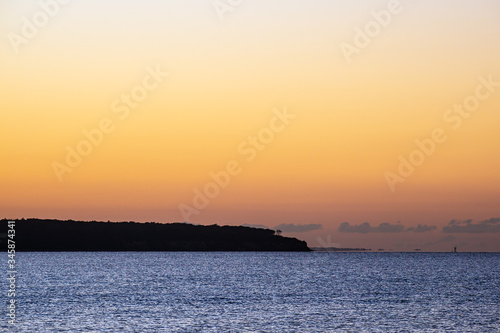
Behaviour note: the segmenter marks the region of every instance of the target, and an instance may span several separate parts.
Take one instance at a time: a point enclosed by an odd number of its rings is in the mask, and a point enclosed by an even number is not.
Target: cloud
[[[322,225],[320,224],[281,224],[272,228],[272,229],[277,230],[279,229],[283,232],[295,232],[299,233],[301,232],[305,232],[322,229]]]
[[[480,221],[477,223],[473,223],[472,219],[464,220],[451,220],[448,225],[442,228],[442,232],[447,233],[496,233],[500,232],[500,218],[491,218],[491,219]]]
[[[423,225],[419,224],[417,227],[413,227],[407,228],[403,225],[399,223],[395,224],[386,223],[382,223],[377,226],[372,226],[367,222],[357,225],[350,225],[349,222],[344,222],[339,226],[338,231],[348,233],[386,233],[409,232],[426,232],[438,229],[436,226]]]
[[[418,224],[417,227],[410,227],[405,230],[405,231],[410,232],[418,232],[416,233],[432,231],[437,229],[437,227],[435,226],[424,225]]]
[[[392,232],[400,232],[404,231],[405,227],[401,224],[397,224],[381,223],[378,227],[373,227],[367,222],[357,225],[350,225],[349,222],[344,222],[339,226],[338,230],[339,232],[354,233],[372,233],[381,232],[385,233]]]

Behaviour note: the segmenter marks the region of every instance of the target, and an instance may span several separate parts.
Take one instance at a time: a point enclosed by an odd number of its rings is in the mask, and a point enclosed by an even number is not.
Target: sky
[[[198,224],[259,225],[282,230],[284,235],[306,240],[310,246],[359,247],[400,251],[450,251],[456,245],[459,251],[500,251],[500,61],[500,2],[493,0],[434,1],[234,0],[117,1],[9,0],[0,2],[0,200],[1,218],[44,218],[125,221],[189,222]]]

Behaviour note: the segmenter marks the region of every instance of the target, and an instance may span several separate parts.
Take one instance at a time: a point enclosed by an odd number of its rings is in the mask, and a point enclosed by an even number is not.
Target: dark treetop
[[[276,235],[274,230],[253,228],[240,226],[221,226],[215,225],[205,226],[182,223],[174,223],[166,224],[150,222],[146,223],[126,222],[102,222],[92,221],[88,222],[68,220],[64,221],[59,220],[35,219],[7,220],[0,220],[0,243],[6,248],[7,221],[15,221],[15,237],[16,251],[310,251],[306,242],[293,238]]]

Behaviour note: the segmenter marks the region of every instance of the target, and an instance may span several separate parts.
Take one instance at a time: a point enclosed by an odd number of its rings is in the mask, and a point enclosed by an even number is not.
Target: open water
[[[500,253],[376,253],[188,252],[76,252],[39,253],[17,253],[16,306],[16,325],[8,325],[9,282],[4,278],[0,299],[4,309],[0,325],[0,332],[442,332],[447,331],[470,332],[500,332]],[[0,259],[7,263],[6,253]]]

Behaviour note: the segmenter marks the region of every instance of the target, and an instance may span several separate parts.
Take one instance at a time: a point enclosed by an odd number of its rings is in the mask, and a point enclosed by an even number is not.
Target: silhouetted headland
[[[15,235],[16,251],[310,251],[306,242],[293,238],[277,235],[274,230],[237,226],[224,226],[214,225],[204,226],[185,223],[171,223],[167,224],[150,222],[145,223],[129,222],[110,222],[34,219],[15,220]],[[0,221],[2,233],[7,233],[7,221],[13,221],[4,219]],[[6,238],[2,237],[0,243],[6,243]]]

